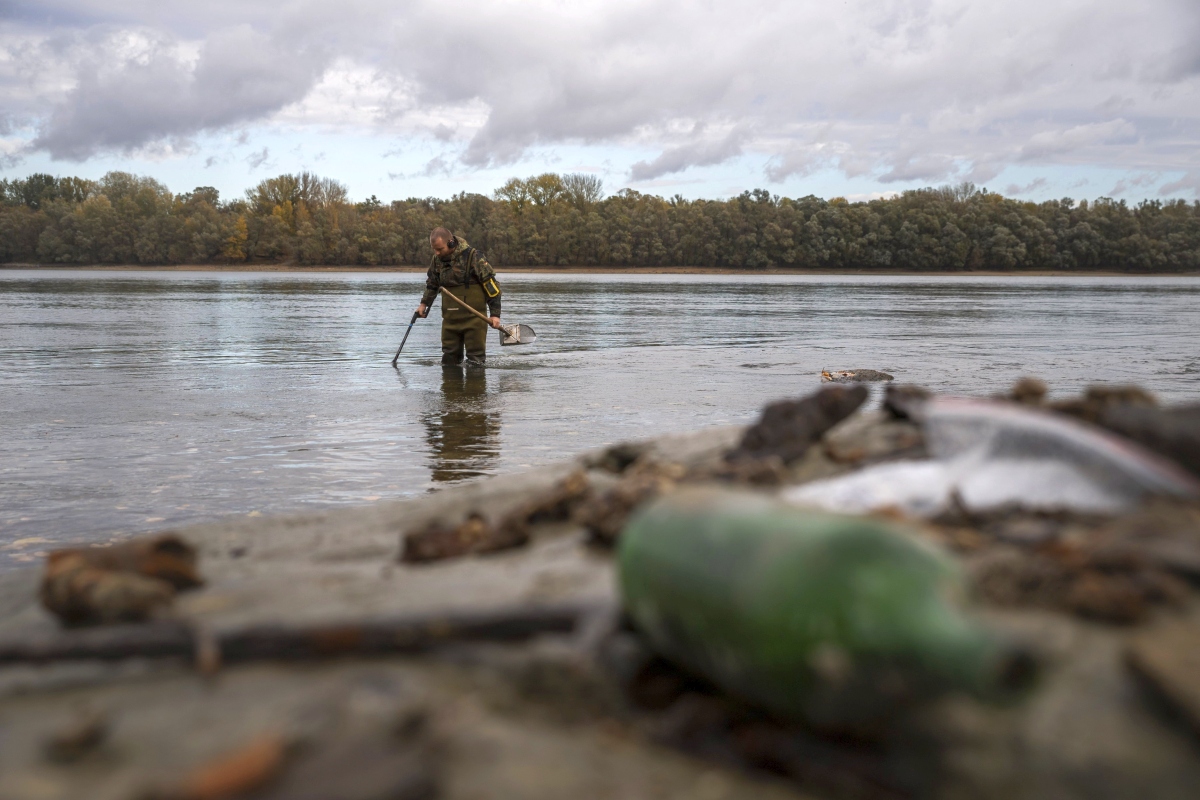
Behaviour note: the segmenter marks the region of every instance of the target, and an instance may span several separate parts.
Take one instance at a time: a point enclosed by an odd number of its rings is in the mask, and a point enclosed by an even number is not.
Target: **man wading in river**
[[[481,314],[486,306],[491,328],[500,328],[501,292],[495,278],[495,272],[483,255],[445,228],[436,228],[431,233],[430,240],[434,253],[428,272],[425,292],[417,309],[418,317],[427,317],[429,309],[442,286]],[[468,363],[483,363],[485,359],[487,324],[454,301],[443,295],[442,306],[442,364],[460,364],[463,359],[464,345]]]

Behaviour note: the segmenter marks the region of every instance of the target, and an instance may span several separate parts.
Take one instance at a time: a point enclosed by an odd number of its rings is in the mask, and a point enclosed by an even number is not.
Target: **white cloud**
[[[1200,5],[1191,0],[1085,0],[982,2],[975,0],[751,0],[738,4],[697,4],[679,0],[445,0],[252,3],[167,4],[137,0],[113,12],[102,0],[18,0],[0,23],[0,102],[9,124],[38,129],[24,146],[70,160],[160,146],[180,148],[201,132],[275,126],[427,140],[469,169],[510,164],[559,144],[653,148],[658,154],[633,165],[631,177],[642,182],[745,155],[757,155],[770,182],[834,167],[847,176],[894,182],[991,179],[1009,165],[1089,164],[1135,172],[1183,173],[1200,168]]]
[[[1189,171],[1176,181],[1169,182],[1160,187],[1159,194],[1163,196],[1177,196],[1188,194],[1200,199],[1200,169]]]
[[[1048,183],[1047,179],[1043,177],[1038,177],[1024,185],[1011,184],[1007,186],[1005,191],[1008,196],[1017,196],[1028,195],[1038,191],[1046,187]]]
[[[693,166],[708,166],[722,163],[741,154],[744,137],[741,132],[736,130],[718,139],[709,139],[703,138],[664,150],[660,155],[650,161],[639,161],[632,165],[629,177],[635,182],[641,182],[655,179],[665,175],[683,171]]]
[[[1027,144],[1021,148],[1019,158],[1024,161],[1043,160],[1049,157],[1066,154],[1095,145],[1130,143],[1136,140],[1137,130],[1133,124],[1124,119],[1115,119],[1111,121],[1074,126],[1063,130],[1054,130],[1044,131],[1032,136]]]
[[[176,142],[194,134],[258,120],[306,94],[323,67],[318,47],[296,50],[243,24],[215,30],[201,42],[182,41],[166,33],[145,28],[108,30],[72,36],[69,45],[58,44],[64,58],[75,63],[75,82],[69,89],[44,93],[49,112],[42,117],[39,133],[30,144],[31,149],[46,151],[56,158],[82,160],[107,149],[128,151],[172,140]],[[26,102],[31,113],[36,113],[37,104]]]
[[[1132,189],[1140,189],[1142,194],[1149,188],[1160,182],[1162,176],[1158,173],[1142,173],[1128,176],[1119,180],[1107,194],[1113,197],[1119,197],[1126,194]]]

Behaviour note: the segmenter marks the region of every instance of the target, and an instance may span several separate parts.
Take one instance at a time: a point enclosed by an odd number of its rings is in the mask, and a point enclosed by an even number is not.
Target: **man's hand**
[[[425,304],[421,303],[418,307],[416,311],[417,316],[421,318],[426,318],[428,314],[428,310]]]
[[[489,322],[489,323],[492,328],[499,329],[500,327],[500,316],[491,316]]]

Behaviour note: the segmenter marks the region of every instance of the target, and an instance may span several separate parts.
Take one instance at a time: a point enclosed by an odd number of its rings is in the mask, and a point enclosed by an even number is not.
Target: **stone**
[[[1035,377],[1028,376],[1017,379],[1009,393],[1008,399],[1021,404],[1035,406],[1042,406],[1048,394],[1048,386],[1044,381]]]
[[[765,407],[759,421],[746,431],[739,445],[727,455],[728,462],[777,456],[787,465],[801,458],[812,444],[816,442],[835,425],[848,417],[862,405],[869,393],[866,387],[858,385],[846,388],[831,387],[797,400],[786,400],[773,403]]]
[[[172,603],[176,591],[194,588],[203,583],[195,569],[196,553],[190,545],[175,535],[165,534],[135,539],[109,548],[72,548],[53,551],[48,554],[40,594],[43,605],[67,624],[88,624],[144,620]]]
[[[636,509],[673,489],[680,478],[686,474],[685,468],[676,464],[665,465],[652,462],[640,462],[627,472],[621,481],[610,489],[591,498],[579,506],[574,518],[587,532],[591,543],[609,548],[615,545],[627,521]]]
[[[894,381],[894,376],[881,371],[866,369],[859,369],[855,370],[829,371],[821,371],[821,382],[848,383],[877,382]]]
[[[823,438],[823,445],[826,455],[834,462],[859,467],[894,460],[926,458],[924,439],[919,426],[907,420],[897,420],[882,412],[864,412],[853,416],[833,427]]]
[[[1102,418],[1113,408],[1132,406],[1137,407],[1157,407],[1157,400],[1152,394],[1137,386],[1117,386],[1095,385],[1087,387],[1082,397],[1065,399],[1048,403],[1047,408],[1054,411],[1076,417],[1093,424],[1099,424]]]
[[[1200,476],[1200,405],[1194,405],[1164,409],[1146,404],[1123,404],[1105,408],[1098,416],[1097,423],[1159,454],[1171,459],[1195,475]]]

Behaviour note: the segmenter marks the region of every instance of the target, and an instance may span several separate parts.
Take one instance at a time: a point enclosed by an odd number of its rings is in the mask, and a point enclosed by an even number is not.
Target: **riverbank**
[[[831,401],[797,405],[796,420],[818,410],[827,427],[772,426],[764,415],[754,442],[794,449],[796,436],[812,443],[783,461],[777,455],[729,460],[734,447],[749,456],[745,426],[721,426],[586,452],[545,467],[483,479],[409,500],[287,517],[240,517],[172,532],[195,549],[204,587],[178,595],[172,614],[188,631],[174,657],[79,659],[0,666],[0,795],[13,800],[163,796],[195,775],[251,776],[264,800],[298,797],[604,798],[794,798],[882,796],[1002,798],[1190,797],[1200,776],[1200,755],[1190,734],[1145,695],[1145,681],[1171,671],[1200,632],[1200,594],[1178,576],[1196,575],[1199,508],[1162,502],[1111,515],[958,512],[936,521],[911,520],[910,534],[954,562],[977,586],[979,618],[1036,654],[1042,677],[1022,703],[996,707],[956,694],[928,704],[887,734],[830,735],[768,717],[656,660],[613,614],[620,601],[611,544],[635,508],[677,490],[750,491],[770,497],[883,464],[928,456],[921,423],[882,410],[826,417],[851,395],[838,388]],[[40,571],[31,568],[0,576],[0,643],[37,643],[46,654],[65,635],[37,601]],[[522,627],[544,625],[549,611],[578,614],[570,629],[521,635]],[[310,639],[270,655],[257,642],[290,632],[310,631]],[[816,667],[836,683],[847,669],[840,650]],[[478,638],[509,636],[510,644],[469,642],[464,619]],[[1055,405],[1064,413],[1096,413],[1087,403]],[[106,628],[69,640],[86,648]],[[1037,403],[1036,386],[1026,384],[1019,396]],[[1179,672],[1183,686],[1195,686],[1195,673]],[[404,794],[394,787],[417,785],[426,793]],[[389,623],[404,633],[379,639]],[[468,639],[439,647],[438,637]]]
[[[1200,278],[1200,272],[1128,272],[1095,270],[1088,271],[942,271],[848,270],[839,271],[794,269],[744,269],[689,267],[610,267],[588,266],[568,267],[504,266],[496,268],[497,273],[556,275],[594,274],[643,276],[648,275],[844,276],[951,277],[1164,277]],[[274,264],[200,265],[75,265],[53,264],[0,264],[0,271],[7,270],[168,272],[273,273],[357,273],[386,274],[425,273],[427,268],[422,266],[303,266]]]

